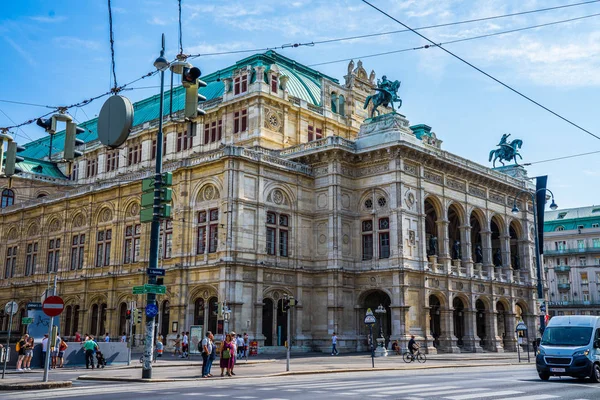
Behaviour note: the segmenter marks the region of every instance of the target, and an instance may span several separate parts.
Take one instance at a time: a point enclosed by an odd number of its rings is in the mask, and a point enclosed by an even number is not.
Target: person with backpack
[[[18,354],[18,357],[16,366],[16,370],[20,372],[24,371],[25,370],[21,368],[22,366],[23,361],[25,357],[26,346],[29,336],[30,335],[26,334],[17,342],[16,346],[16,350]]]

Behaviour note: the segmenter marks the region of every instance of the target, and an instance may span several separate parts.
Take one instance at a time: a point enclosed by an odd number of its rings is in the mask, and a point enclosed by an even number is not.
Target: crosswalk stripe
[[[445,390],[437,392],[431,392],[424,394],[416,393],[410,395],[412,396],[421,396],[426,397],[436,395],[447,395],[463,393],[474,392],[484,391],[490,389],[482,388],[471,388],[467,389]]]
[[[515,397],[500,399],[501,400],[541,400],[560,397],[558,396],[545,394],[542,394],[538,395],[531,395],[525,396]]]
[[[291,388],[295,387],[308,388],[313,388],[324,387],[322,388],[331,387],[344,387],[342,386],[348,387],[361,386],[379,384],[384,383],[379,381],[374,382],[368,381],[370,382],[338,382],[332,381],[330,382],[310,383],[283,385],[280,383],[274,384],[273,387],[280,387]]]
[[[390,395],[401,394],[413,394],[413,392],[418,392],[418,394],[428,392],[442,390],[456,389],[458,387],[454,386],[446,386],[444,387],[419,388],[415,389],[411,387],[406,387],[402,389],[398,390],[387,391],[383,391],[382,394]]]
[[[372,388],[358,389],[353,390],[360,393],[373,391],[374,392],[375,392],[392,390],[398,388],[406,388],[406,384],[394,384],[393,386],[381,387]],[[421,388],[430,387],[433,385],[429,384],[423,384],[419,385],[412,385],[409,387],[414,388]]]
[[[502,391],[498,392],[492,392],[484,394],[483,393],[471,394],[467,395],[445,396],[442,398],[453,400],[457,400],[478,399],[484,397],[489,397],[506,396],[520,394],[524,392],[516,391]]]

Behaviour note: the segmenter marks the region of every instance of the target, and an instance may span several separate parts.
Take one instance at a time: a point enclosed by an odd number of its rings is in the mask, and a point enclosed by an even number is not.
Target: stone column
[[[457,340],[454,334],[454,329],[453,310],[449,309],[440,310],[440,323],[441,327],[440,346],[446,353],[460,353],[460,350],[457,345]]]
[[[516,314],[509,311],[505,312],[505,321],[506,333],[505,331],[506,336],[504,342],[504,346],[506,351],[512,352],[517,351],[517,345],[518,345],[515,332],[516,326]]]
[[[493,263],[492,258],[492,248],[491,237],[492,233],[491,230],[483,230],[480,232],[482,241],[483,264],[483,268],[487,271],[488,275],[488,279],[493,279],[494,271]]]
[[[460,229],[461,243],[462,267],[466,269],[466,276],[471,277],[473,273],[472,247],[471,240],[471,225],[465,225],[458,228]]]
[[[433,346],[434,339],[431,335],[431,320],[430,316],[431,308],[429,307],[424,307],[425,327],[424,337],[426,341],[427,350],[427,354],[437,354],[437,349]]]
[[[436,222],[437,228],[439,252],[439,261],[443,266],[446,273],[451,272],[451,259],[449,251],[450,250],[448,230],[449,222],[448,220],[437,220]]]
[[[489,339],[489,349],[490,351],[502,353],[504,351],[502,343],[502,338],[498,336],[497,313],[495,305],[492,305],[493,309],[488,311],[486,310],[485,316],[487,320],[486,321],[486,332]]]
[[[510,240],[510,235],[503,235],[500,237],[501,241],[501,247],[500,245],[502,260],[502,274],[506,275],[506,280],[512,281],[512,274],[511,263]]]
[[[464,346],[466,350],[476,353],[484,352],[479,343],[480,339],[477,335],[477,311],[474,309],[466,309],[463,311],[465,314],[465,334],[463,337]]]

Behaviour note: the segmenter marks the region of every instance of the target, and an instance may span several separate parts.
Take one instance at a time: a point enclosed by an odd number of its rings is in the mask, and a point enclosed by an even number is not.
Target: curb
[[[158,364],[153,363],[151,368],[182,368],[196,366],[202,366],[202,362],[191,362],[186,364],[180,363],[182,364],[170,364],[172,365],[162,363]],[[275,359],[269,359],[265,360],[255,360],[246,362],[236,363],[236,367],[246,365],[257,365],[270,363],[278,361]],[[116,367],[110,369],[142,369],[142,364],[136,364],[138,365],[122,366]]]
[[[400,367],[383,367],[367,368],[345,369],[320,370],[300,371],[293,371],[251,376],[238,376],[228,379],[252,379],[270,377],[288,376],[297,375],[328,374],[342,373],[363,372],[398,371],[433,369],[454,368],[494,367],[501,366],[529,366],[533,364],[520,363],[514,364],[515,363],[505,364],[490,363],[488,364],[466,364],[444,365],[420,365]],[[97,381],[130,382],[144,382],[149,383],[191,381],[203,381],[207,380],[198,377],[192,378],[155,378],[149,379],[135,378],[101,377],[89,375],[81,375],[76,380]],[[214,380],[221,377],[215,377],[209,380]]]
[[[71,387],[72,385],[72,381],[53,381],[49,382],[40,382],[22,383],[4,384],[0,384],[0,391],[32,390],[47,389],[51,389]]]

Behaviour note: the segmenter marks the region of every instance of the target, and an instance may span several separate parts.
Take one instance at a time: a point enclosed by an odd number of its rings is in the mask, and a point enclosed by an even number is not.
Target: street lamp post
[[[531,198],[533,206],[534,222],[534,242],[535,248],[536,270],[538,278],[537,281],[537,289],[538,301],[544,305],[543,311],[540,310],[540,326],[539,330],[542,335],[545,328],[545,315],[547,311],[547,308],[545,304],[544,297],[542,275],[540,257],[540,248],[538,230],[538,221],[537,208],[535,199],[538,192],[546,190],[552,195],[552,202],[550,206],[550,210],[556,210],[558,207],[554,200],[554,195],[551,190],[543,188],[533,192],[525,190],[520,191],[514,198],[512,213],[517,215],[520,211],[517,205],[517,198],[523,194],[528,194]]]
[[[165,37],[163,33],[162,38],[162,45],[160,56],[155,60],[154,65],[160,72],[160,78],[159,123],[156,141],[156,156],[155,171],[154,194],[153,215],[151,225],[149,263],[148,267],[150,270],[158,268],[159,237],[160,231],[160,212],[161,202],[160,198],[162,182],[163,122],[164,96],[164,73],[169,67],[169,63],[165,57]],[[154,316],[146,315],[146,321],[145,344],[144,348],[142,376],[143,380],[152,378],[152,358],[154,342]],[[147,293],[147,297],[146,306],[156,304],[156,293]],[[150,274],[148,278],[148,283],[152,285],[156,285],[156,275]]]
[[[373,313],[370,308],[368,308],[365,317],[364,322],[369,328],[369,342],[370,346],[372,363],[372,367],[374,368],[374,356],[375,358],[374,352],[373,335],[372,328],[373,324],[377,321]]]
[[[377,343],[376,356],[380,357],[381,356],[387,356],[387,350],[385,347],[385,338],[383,330],[383,318],[387,312],[381,303],[375,311],[378,317],[379,321],[379,336],[377,339]]]

